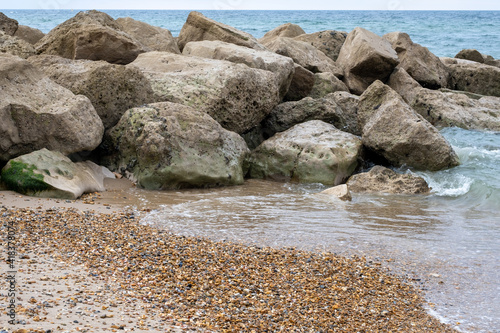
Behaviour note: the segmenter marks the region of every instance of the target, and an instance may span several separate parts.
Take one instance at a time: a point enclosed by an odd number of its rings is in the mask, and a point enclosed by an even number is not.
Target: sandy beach
[[[359,258],[344,258],[328,253],[314,253],[295,250],[253,247],[227,242],[217,242],[206,239],[177,236],[167,231],[140,224],[139,213],[126,210],[130,184],[123,180],[107,182],[108,191],[86,195],[81,199],[72,201],[26,197],[9,191],[0,191],[1,240],[7,239],[8,226],[15,226],[15,324],[9,323],[9,318],[8,267],[6,247],[2,241],[1,329],[7,332],[50,332],[151,331],[155,332],[182,331],[353,331],[453,332],[453,330],[426,313],[423,298],[419,291],[392,274],[378,263]]]

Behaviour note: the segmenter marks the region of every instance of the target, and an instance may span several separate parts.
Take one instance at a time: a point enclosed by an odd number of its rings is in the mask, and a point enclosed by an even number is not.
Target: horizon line
[[[500,11],[500,9],[401,9],[397,10],[389,9],[212,9],[207,8],[203,9],[182,9],[150,8],[146,9],[130,8],[104,8],[100,9],[92,8],[77,8],[73,9],[67,8],[60,9],[48,8],[0,8],[0,11],[5,10],[45,10],[49,11],[54,10],[62,10],[75,11],[79,10],[83,11],[94,10],[100,11],[105,10],[142,10],[146,11],[151,10],[151,11],[156,10],[183,11],[383,11],[400,12],[423,11],[492,11]]]

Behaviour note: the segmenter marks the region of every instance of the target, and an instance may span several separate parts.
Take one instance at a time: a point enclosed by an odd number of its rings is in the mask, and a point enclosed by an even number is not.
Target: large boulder
[[[135,20],[129,17],[119,18],[116,21],[122,30],[134,38],[151,51],[164,51],[179,54],[180,51],[174,38],[169,30],[147,24],[147,23]]]
[[[109,15],[99,11],[91,10],[92,11],[80,12],[74,17],[62,23],[52,30],[39,41],[36,45],[37,54],[43,54],[58,55],[66,58],[73,59],[104,60],[111,63],[122,64],[127,64],[131,62],[141,53],[147,51],[142,44],[121,30],[121,26],[114,21]]]
[[[42,39],[45,35],[43,32],[38,29],[23,25],[19,25],[19,26],[14,35],[14,36],[27,42],[33,45],[37,43],[40,39]]]
[[[286,101],[297,101],[310,95],[314,86],[316,79],[314,73],[297,64],[294,64],[294,73],[288,90],[286,95],[284,99]]]
[[[320,98],[325,96],[331,93],[339,91],[344,91],[349,92],[349,90],[345,84],[332,73],[328,72],[323,73],[318,73],[314,74],[315,76],[315,80],[314,85],[309,95],[310,97],[315,98]]]
[[[357,117],[356,113],[348,113],[352,110],[344,111],[336,102],[337,96],[333,93],[322,98],[316,99],[307,97],[299,101],[286,102],[278,105],[264,120],[261,124],[264,138],[272,137],[275,133],[287,130],[295,125],[312,120],[319,120],[333,125],[338,129],[351,133],[356,131],[357,127]]]
[[[218,123],[205,113],[184,105],[166,102],[162,102],[128,110],[117,125],[109,132],[113,145],[119,150],[110,159],[109,165],[114,169],[126,175],[133,180],[140,186],[149,189],[173,189],[185,187],[205,187],[223,185],[233,185],[242,184],[244,180],[242,165],[248,149],[243,139],[235,133],[223,129]]]
[[[391,76],[388,85],[401,95],[411,107],[433,125],[442,127],[450,126],[454,126],[466,129],[478,129],[500,131],[500,98],[496,97],[477,95],[455,91],[436,91],[423,88],[412,78],[408,75],[404,69],[397,69]]]
[[[264,44],[269,42],[278,37],[286,37],[293,38],[305,34],[305,31],[299,26],[295,24],[289,23],[285,23],[267,32],[263,37],[259,39],[259,43]]]
[[[277,54],[269,51],[256,50],[233,44],[220,41],[200,41],[196,42],[190,42],[186,44],[183,50],[183,54],[188,55],[212,59],[225,60],[235,63],[241,63],[253,68],[261,69],[273,72],[276,76],[280,92],[280,98],[284,97],[288,90],[294,73],[294,63],[292,59]]]
[[[430,189],[426,181],[421,177],[409,174],[400,174],[390,169],[380,166],[375,166],[368,172],[361,173],[351,176],[347,182],[348,189],[353,192],[385,193],[398,194],[426,194],[430,192]]]
[[[359,100],[359,96],[351,94],[347,92],[341,91],[337,91],[337,92],[327,95],[326,98],[333,99],[336,103],[342,109],[347,121],[346,122],[346,126],[339,129],[361,137],[361,130],[358,123],[357,118]]]
[[[321,72],[331,72],[338,77],[343,77],[343,70],[332,60],[323,53],[313,46],[306,42],[299,41],[286,37],[278,37],[264,44],[269,50],[281,55],[292,58],[294,62],[309,70],[314,73]]]
[[[168,101],[188,105],[207,113],[227,129],[239,133],[243,133],[254,127],[265,118],[279,102],[279,88],[274,74],[265,70],[251,68],[242,64],[236,64],[226,61],[179,55],[163,52],[151,52],[140,55],[130,66],[138,67],[150,81],[153,89],[162,101]]]
[[[372,83],[377,80],[386,81],[389,77],[395,67],[400,63],[396,52],[387,40],[365,29],[358,27],[349,33],[340,51],[337,61],[338,64],[344,67],[344,72],[345,76],[344,81],[352,93],[360,95]]]
[[[360,96],[358,115],[358,122],[362,132],[362,140],[364,145],[385,158],[395,166],[406,165],[417,169],[428,170],[441,170],[459,165],[459,159],[449,143],[443,138],[439,131],[409,106],[398,93],[380,81],[376,81]]]
[[[1,12],[0,13],[0,32],[2,32],[7,35],[13,36],[17,30],[18,28],[18,21],[10,18]]]
[[[336,61],[338,57],[340,50],[343,45],[345,41],[347,36],[347,32],[331,30],[327,30],[309,34],[303,34],[293,38],[296,40],[306,42],[317,48],[334,61]]]
[[[206,17],[202,14],[193,10],[189,15],[179,34],[177,42],[180,50],[182,51],[185,45],[189,42],[207,40],[218,40],[259,50],[266,50],[252,35]]]
[[[25,59],[35,54],[35,49],[32,45],[25,41],[16,37],[4,34],[0,31],[0,53],[6,53],[14,55]]]
[[[426,48],[412,41],[408,34],[400,32],[393,32],[382,36],[389,41],[397,53],[400,61],[399,67],[403,68],[418,82],[424,87],[432,89],[436,89],[448,86],[449,73],[447,68],[438,57],[433,54]]]
[[[157,98],[153,91],[149,82],[137,68],[111,64],[105,61],[73,60],[51,55],[42,55],[33,57],[27,60],[40,69],[55,82],[68,89],[77,95],[83,95],[89,98],[101,119],[106,130],[114,126],[128,109],[148,103],[156,102]]]
[[[42,148],[58,151],[64,154],[69,154],[82,151],[90,151],[96,148],[101,141],[104,130],[102,122],[88,98],[80,95],[75,95],[70,91],[52,81],[28,62],[18,57],[0,54],[0,118],[0,161],[6,161],[18,156],[29,153]]]
[[[500,68],[467,60],[451,58],[441,58],[450,71],[450,80],[449,89],[464,91],[484,95],[500,97]]]
[[[362,150],[361,140],[356,136],[340,131],[330,124],[317,120],[312,120],[295,126],[286,131],[277,134],[264,142],[252,152],[247,161],[251,178],[263,178],[281,181],[292,181],[304,183],[322,183],[326,185],[338,185],[344,182],[356,169]]]
[[[482,63],[486,62],[482,54],[478,51],[474,49],[464,49],[455,55],[455,58],[460,59],[468,60],[476,62]]]
[[[75,200],[83,194],[93,192],[105,190],[104,183],[104,179],[111,177],[112,173],[108,170],[90,161],[73,163],[69,158],[58,152],[53,152],[44,148],[26,155],[23,155],[9,161],[6,166],[2,169],[2,179],[8,189],[24,194],[37,197],[56,198]]]

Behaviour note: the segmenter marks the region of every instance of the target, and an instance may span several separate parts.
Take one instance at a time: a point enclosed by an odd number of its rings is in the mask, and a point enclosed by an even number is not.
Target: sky
[[[178,0],[174,1],[152,0],[0,0],[0,9],[190,9],[188,10],[199,9],[269,10],[273,9],[282,10],[500,10],[500,0],[443,0],[439,1],[435,0],[353,0],[349,1],[315,0],[279,0],[275,1],[263,0]]]

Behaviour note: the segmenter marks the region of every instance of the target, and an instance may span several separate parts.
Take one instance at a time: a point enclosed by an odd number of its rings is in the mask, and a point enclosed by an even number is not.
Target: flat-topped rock
[[[150,82],[154,92],[158,95],[160,101],[167,101],[184,104],[209,114],[225,128],[238,133],[244,133],[259,124],[272,110],[279,103],[279,89],[275,74],[266,70],[251,68],[243,64],[237,64],[227,61],[180,55],[164,52],[150,52],[141,55],[129,66],[133,66],[141,70]]]
[[[183,50],[183,54],[188,55],[212,59],[225,60],[235,63],[241,63],[253,68],[266,70],[275,73],[280,92],[281,100],[287,93],[295,71],[294,67],[294,63],[292,59],[269,51],[256,50],[233,44],[220,41],[199,41],[197,42],[190,42],[186,44]]]
[[[321,72],[330,72],[334,74],[338,77],[343,77],[343,71],[333,60],[329,58],[322,52],[313,46],[306,42],[299,41],[288,37],[277,37],[268,42],[263,43],[265,47],[274,52],[281,55],[292,58],[294,62],[314,73]]]
[[[409,174],[400,174],[390,169],[380,166],[375,166],[368,172],[361,173],[351,176],[347,182],[347,187],[351,192],[360,193],[366,192],[371,193],[411,194],[428,194],[431,190],[425,180],[421,177]]]
[[[500,68],[493,66],[467,60],[452,58],[440,58],[450,70],[450,77],[449,88],[453,90],[459,90],[484,95],[500,97]]]
[[[422,88],[415,80],[408,75],[404,69],[397,69],[391,76],[388,85],[400,94],[411,107],[434,126],[446,127],[453,126],[468,129],[491,130],[500,131],[500,97],[485,96],[459,91],[443,90],[439,91]]]

